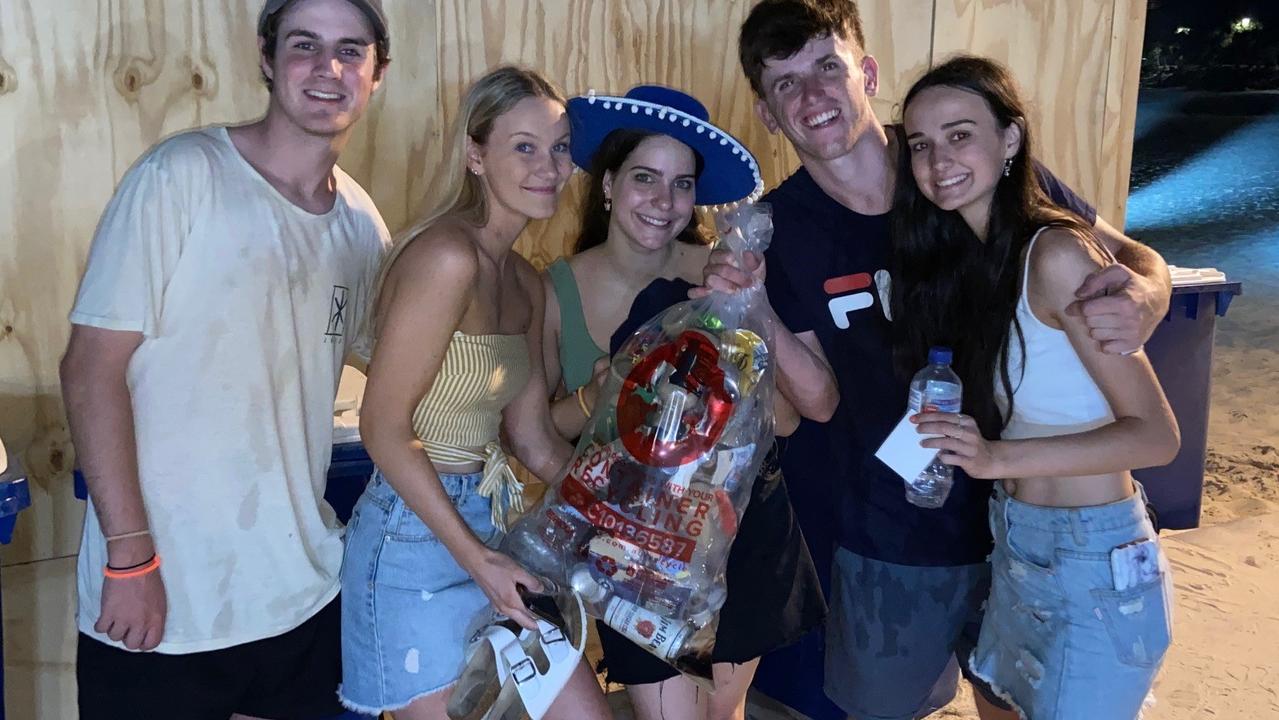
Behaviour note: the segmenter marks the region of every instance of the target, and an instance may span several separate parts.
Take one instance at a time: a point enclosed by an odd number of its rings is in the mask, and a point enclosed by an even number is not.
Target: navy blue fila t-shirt
[[[893,368],[889,319],[890,214],[864,215],[846,208],[824,192],[803,167],[760,200],[772,205],[774,234],[766,256],[766,284],[771,303],[784,324],[796,334],[812,330],[833,368],[842,398],[834,418],[826,424],[804,420],[793,436],[780,442],[782,466],[804,534],[816,556],[823,556],[831,541],[864,557],[911,566],[951,566],[980,563],[988,556],[992,543],[985,516],[992,482],[969,478],[956,467],[954,487],[942,509],[922,509],[905,501],[903,480],[873,455],[906,410],[909,383],[897,377]],[[1080,215],[1089,225],[1096,221],[1096,211],[1044,168],[1036,168],[1042,187],[1057,204]]]

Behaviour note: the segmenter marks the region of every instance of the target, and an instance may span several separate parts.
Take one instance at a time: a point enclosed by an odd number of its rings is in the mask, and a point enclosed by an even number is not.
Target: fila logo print
[[[834,323],[840,329],[848,329],[850,325],[849,314],[873,306],[874,296],[865,290],[871,286],[871,276],[867,273],[856,273],[826,280],[823,285],[826,294],[833,296],[828,302],[828,308]]]
[[[891,278],[888,270],[880,269],[874,273],[874,281],[877,289],[881,304],[881,308],[886,319],[892,322],[891,305]]]

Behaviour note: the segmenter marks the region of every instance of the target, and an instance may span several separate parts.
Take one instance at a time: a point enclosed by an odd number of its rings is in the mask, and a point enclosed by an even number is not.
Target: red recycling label
[[[624,446],[631,455],[644,464],[655,467],[674,467],[691,463],[712,449],[728,423],[734,402],[724,386],[724,372],[719,368],[719,349],[705,333],[687,329],[674,341],[655,347],[633,368],[624,381],[617,402],[618,429]],[[684,378],[686,392],[699,400],[677,418],[678,432],[675,440],[665,440],[657,437],[652,417],[662,412],[657,384],[666,378],[659,372],[664,365],[672,367],[689,353],[694,356],[691,369]]]

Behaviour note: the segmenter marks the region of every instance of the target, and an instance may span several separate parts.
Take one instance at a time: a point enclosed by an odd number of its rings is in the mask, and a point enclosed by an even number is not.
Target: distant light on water
[[[1249,299],[1233,311],[1234,321],[1260,322],[1279,333],[1279,316],[1273,312],[1279,299],[1279,141],[1279,107],[1258,107],[1263,96],[1167,92],[1149,94],[1140,104],[1138,128],[1145,136],[1134,156],[1134,184],[1128,199],[1125,228],[1129,235],[1150,243],[1172,263],[1185,267],[1214,267],[1247,284]],[[1244,310],[1257,307],[1258,317]]]
[[[1132,189],[1127,208],[1126,225],[1135,232],[1170,228],[1190,224],[1213,224],[1235,215],[1255,218],[1278,215],[1279,187],[1272,183],[1279,174],[1279,144],[1273,139],[1279,135],[1279,119],[1270,118],[1244,127],[1220,140],[1204,151],[1188,159],[1144,186]],[[1246,167],[1248,172],[1237,172]]]
[[[1184,26],[1180,26],[1176,28],[1175,33],[1177,35],[1190,35],[1192,28]]]

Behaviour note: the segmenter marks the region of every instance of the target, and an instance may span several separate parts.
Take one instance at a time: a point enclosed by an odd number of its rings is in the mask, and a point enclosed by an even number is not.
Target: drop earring
[[[611,212],[611,198],[605,197],[603,205],[605,212]]]
[[[1005,160],[1002,176],[1006,177],[1010,176],[1012,164],[1013,164],[1013,158],[1010,157]]]

